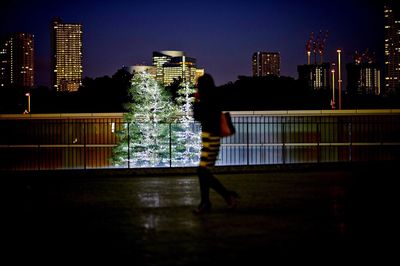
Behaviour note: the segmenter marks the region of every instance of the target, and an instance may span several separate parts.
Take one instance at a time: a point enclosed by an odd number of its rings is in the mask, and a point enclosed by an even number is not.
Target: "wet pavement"
[[[223,200],[211,191],[212,213],[196,216],[192,212],[199,202],[199,190],[196,176],[189,174],[170,176],[132,176],[76,178],[65,176],[17,178],[7,183],[3,190],[7,196],[9,211],[2,219],[9,223],[3,227],[3,252],[10,257],[11,265],[30,262],[41,265],[80,264],[84,263],[90,265],[105,262],[110,265],[280,265],[291,262],[319,265],[337,265],[368,262],[374,265],[387,265],[384,261],[391,261],[397,253],[398,197],[393,170],[387,167],[361,167],[341,169],[319,169],[221,173],[216,175],[228,188],[237,191],[241,197],[240,204],[236,210],[228,210]]]

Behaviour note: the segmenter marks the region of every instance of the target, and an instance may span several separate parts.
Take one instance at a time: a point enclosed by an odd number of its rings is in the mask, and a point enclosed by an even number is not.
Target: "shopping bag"
[[[223,137],[231,136],[231,135],[235,134],[235,128],[232,122],[231,116],[229,112],[221,112],[220,127],[220,136]]]

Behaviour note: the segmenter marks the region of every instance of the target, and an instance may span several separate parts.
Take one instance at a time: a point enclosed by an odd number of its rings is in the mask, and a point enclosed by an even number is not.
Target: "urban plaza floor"
[[[7,222],[2,228],[2,260],[10,262],[3,265],[27,265],[20,262],[38,265],[94,265],[101,262],[110,265],[281,265],[291,262],[317,265],[350,264],[358,265],[365,262],[375,265],[396,265],[398,260],[398,196],[396,162],[382,163],[340,164],[309,166],[236,167],[215,169],[216,176],[230,189],[237,191],[241,195],[240,205],[234,210],[228,210],[223,200],[211,191],[213,208],[210,214],[195,215],[191,212],[199,203],[199,190],[195,169],[174,172],[170,169],[164,169],[119,172],[114,170],[74,171],[2,172],[4,207],[2,220]]]

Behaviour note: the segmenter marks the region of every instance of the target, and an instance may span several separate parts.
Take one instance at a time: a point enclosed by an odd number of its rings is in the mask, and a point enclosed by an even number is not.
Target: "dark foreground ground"
[[[197,216],[191,213],[199,201],[197,177],[192,174],[144,176],[99,175],[78,177],[73,174],[58,176],[56,172],[50,175],[2,175],[5,209],[1,218],[7,222],[2,229],[2,260],[11,262],[1,265],[75,265],[104,263],[108,265],[284,265],[289,262],[317,265],[360,265],[367,262],[371,265],[398,265],[398,197],[396,164],[365,164],[354,167],[339,167],[250,171],[232,171],[216,174],[228,188],[238,191],[242,198],[239,207],[233,211],[227,210],[222,199],[212,192],[213,209],[210,214]]]

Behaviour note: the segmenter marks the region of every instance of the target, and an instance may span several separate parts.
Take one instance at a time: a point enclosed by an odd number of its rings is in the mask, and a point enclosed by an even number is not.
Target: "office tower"
[[[82,84],[82,25],[75,23],[64,23],[58,18],[53,20],[52,25],[52,87],[58,91],[77,91]]]
[[[168,85],[175,81],[173,80],[181,78],[184,82],[185,81],[191,82],[193,85],[196,81],[196,59],[184,56],[179,57],[173,57],[169,62],[164,64],[163,67],[164,74],[163,79],[163,84]]]
[[[185,56],[185,53],[181,51],[160,51],[158,52],[153,52],[153,64],[156,68],[156,79],[159,83],[163,84],[164,78],[164,69],[163,67],[165,63],[169,63],[173,57],[180,57]]]
[[[153,52],[153,64],[156,68],[156,80],[161,84],[165,86],[169,85],[176,79],[181,79],[188,82],[195,83],[197,78],[204,73],[204,69],[200,69],[196,67],[196,58],[187,57],[184,52],[180,51],[161,51],[159,52]]]
[[[270,75],[280,76],[280,54],[276,52],[255,52],[252,57],[252,67],[253,75],[254,77],[258,77]]]
[[[389,93],[393,92],[400,87],[400,3],[393,1],[386,1],[384,8],[384,12],[385,44],[385,93]]]
[[[32,34],[24,33],[14,33],[5,38],[1,41],[0,45],[0,87],[34,87],[34,37]]]
[[[366,53],[362,54],[356,54],[354,58],[354,62],[350,63],[346,65],[347,73],[347,90],[349,95],[380,95],[380,71],[374,57]]]
[[[123,67],[124,70],[131,74],[147,72],[149,74],[153,77],[155,78],[156,76],[156,67],[152,66],[140,65],[135,65],[133,66],[127,66]]]
[[[319,90],[324,89],[328,90],[330,87],[329,77],[330,69],[330,64],[328,63],[323,63],[321,64],[313,64],[299,65],[298,68],[299,80],[305,82],[308,86],[310,88],[314,90]]]

